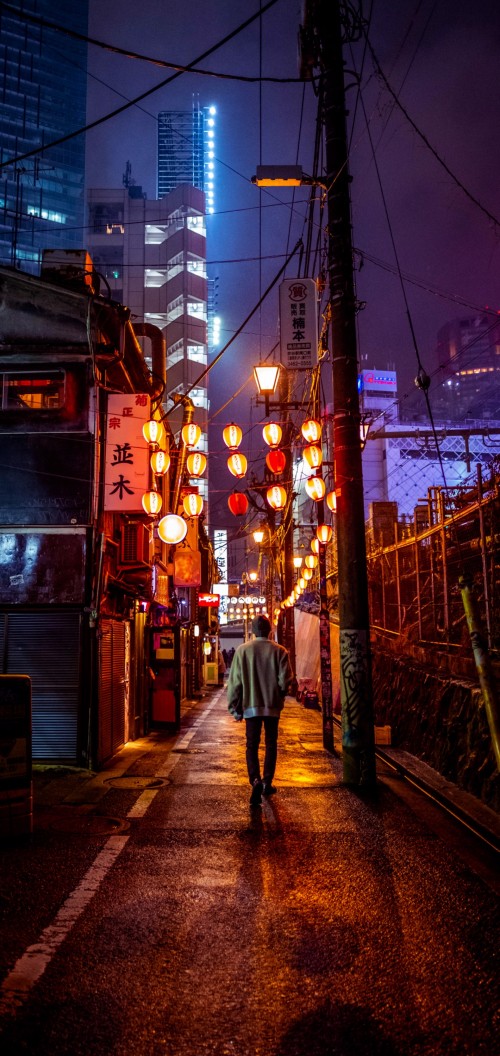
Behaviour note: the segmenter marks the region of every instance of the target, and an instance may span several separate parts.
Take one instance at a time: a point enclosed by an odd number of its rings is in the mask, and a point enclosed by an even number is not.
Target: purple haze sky
[[[132,109],[87,134],[87,186],[120,187],[127,160],[132,163],[132,175],[151,199],[156,196],[156,115],[162,109],[190,109],[194,92],[202,105],[217,105],[216,216],[207,219],[208,272],[219,279],[218,308],[224,344],[253,308],[299,236],[303,234],[307,190],[262,192],[249,183],[257,164],[300,163],[306,173],[312,169],[316,101],[311,86],[299,84],[250,83],[191,73],[182,75]],[[365,15],[372,9],[369,38],[383,70],[411,118],[464,187],[494,216],[500,216],[500,142],[498,137],[500,4],[489,0],[365,0]],[[421,360],[432,374],[437,330],[448,320],[468,312],[469,306],[500,308],[498,277],[500,261],[499,228],[462,191],[435,158],[383,86],[367,54],[362,72],[363,98],[400,265],[408,281],[405,288]],[[399,280],[394,271],[395,259],[363,111],[358,104],[351,151],[353,239],[364,263],[356,275],[357,295],[366,305],[358,317],[359,351],[363,366],[397,368],[400,393],[412,391],[417,362]],[[90,36],[178,64],[187,64],[246,20],[260,5],[249,0],[191,0],[187,5],[159,0],[106,0],[105,4],[90,0]],[[261,39],[258,21],[201,63],[203,70],[249,76],[297,77],[297,42],[302,9],[298,0],[280,0],[263,16]],[[261,408],[249,408],[256,391],[252,380],[230,404],[217,414],[250,375],[253,363],[266,357],[278,338],[278,287],[210,374],[211,415],[219,431],[233,418],[243,425],[261,420]],[[163,80],[170,72],[140,61],[119,57],[89,46],[89,121]],[[362,41],[346,56],[347,66],[361,67]],[[214,462],[226,463],[221,442],[212,442]],[[353,117],[357,90],[349,89],[347,104]],[[235,484],[227,473],[227,492]]]

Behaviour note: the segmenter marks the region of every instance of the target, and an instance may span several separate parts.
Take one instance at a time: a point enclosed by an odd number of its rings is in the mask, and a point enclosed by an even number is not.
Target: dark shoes
[[[277,792],[277,787],[269,783],[263,783],[263,794],[265,797],[269,797]]]
[[[252,785],[252,790],[250,798],[250,806],[257,806],[261,804],[262,800],[263,786],[261,780],[257,778],[254,781]]]

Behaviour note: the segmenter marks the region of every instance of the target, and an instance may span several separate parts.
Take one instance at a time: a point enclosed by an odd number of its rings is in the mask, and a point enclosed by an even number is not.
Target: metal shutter
[[[16,612],[0,617],[4,643],[4,672],[8,674],[28,674],[32,683],[33,758],[77,762],[77,742],[79,703],[80,661],[80,613],[38,613]]]

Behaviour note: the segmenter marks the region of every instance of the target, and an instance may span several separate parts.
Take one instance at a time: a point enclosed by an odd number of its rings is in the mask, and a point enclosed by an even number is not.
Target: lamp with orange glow
[[[191,493],[184,497],[183,504],[184,513],[190,517],[197,517],[203,512],[203,499],[199,494]]]
[[[228,468],[232,475],[238,478],[244,477],[247,471],[247,461],[246,456],[239,452],[234,452],[228,457],[227,464]]]
[[[322,524],[317,526],[316,532],[317,538],[320,544],[326,545],[332,538],[333,530],[331,526],[326,524]]]
[[[254,367],[254,376],[260,397],[261,396],[269,398],[275,391],[277,386],[280,369],[280,363],[263,363]]]
[[[190,477],[200,477],[206,469],[207,461],[206,455],[203,452],[197,451],[189,454],[186,461],[187,469]]]
[[[160,512],[162,504],[162,498],[159,492],[153,489],[152,489],[142,494],[142,505],[145,512],[150,516],[154,516]]]
[[[253,531],[253,538],[256,543],[260,545],[263,541],[265,536],[265,530],[262,528],[258,528]]]
[[[181,431],[181,435],[183,442],[186,447],[195,447],[201,438],[201,429],[199,425],[193,422],[191,422],[184,425]]]
[[[168,472],[170,465],[170,454],[161,449],[152,453],[150,460],[150,464],[153,471],[156,475],[163,475]]]
[[[309,443],[317,443],[321,437],[322,427],[320,423],[313,419],[309,419],[303,423],[301,427],[301,432],[304,439]]]
[[[158,525],[158,534],[161,540],[167,544],[175,545],[179,543],[185,538],[187,531],[187,525],[183,518],[176,514],[169,513],[162,518]]]
[[[305,561],[306,568],[309,570],[313,570],[318,564],[318,558],[315,554],[311,554],[306,556]],[[317,540],[313,540],[313,542],[317,542]]]
[[[323,459],[321,447],[315,444],[308,444],[303,450],[302,456],[306,470],[315,470],[321,466]]]
[[[318,538],[313,538],[311,541],[311,551],[312,549],[314,555],[318,555],[319,553],[320,547],[320,543]]]
[[[325,496],[326,486],[324,480],[318,476],[312,476],[305,481],[305,488],[309,497],[315,501],[319,501]]]
[[[311,580],[314,574],[312,569],[307,567],[303,570],[302,577],[302,578],[307,582]]]
[[[294,568],[298,569],[301,567],[302,563],[302,556],[298,555],[297,555],[293,557],[293,562]]]
[[[241,443],[243,434],[241,428],[234,423],[231,423],[225,427],[222,434],[224,442],[229,449],[236,450]]]
[[[337,496],[335,491],[332,491],[327,494],[326,499],[326,503],[329,509],[333,512],[335,512],[337,508]]]
[[[275,485],[275,486],[268,488],[266,494],[267,501],[271,508],[277,511],[283,509],[286,503],[287,495],[285,488],[279,485]]]
[[[247,496],[243,493],[233,491],[228,498],[228,505],[231,512],[234,516],[242,516],[246,514],[249,504]]]
[[[263,427],[262,434],[264,440],[269,447],[274,448],[278,446],[282,438],[282,428],[277,422],[269,422]]]
[[[165,434],[165,430],[162,422],[155,419],[146,420],[142,430],[144,438],[149,444],[160,444],[163,439]]]

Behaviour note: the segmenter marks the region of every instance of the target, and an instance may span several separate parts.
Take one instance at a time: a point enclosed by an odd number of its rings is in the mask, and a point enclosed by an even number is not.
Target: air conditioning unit
[[[120,564],[126,566],[136,565],[150,566],[150,536],[148,527],[140,522],[130,522],[123,525],[121,530],[120,547]]]

